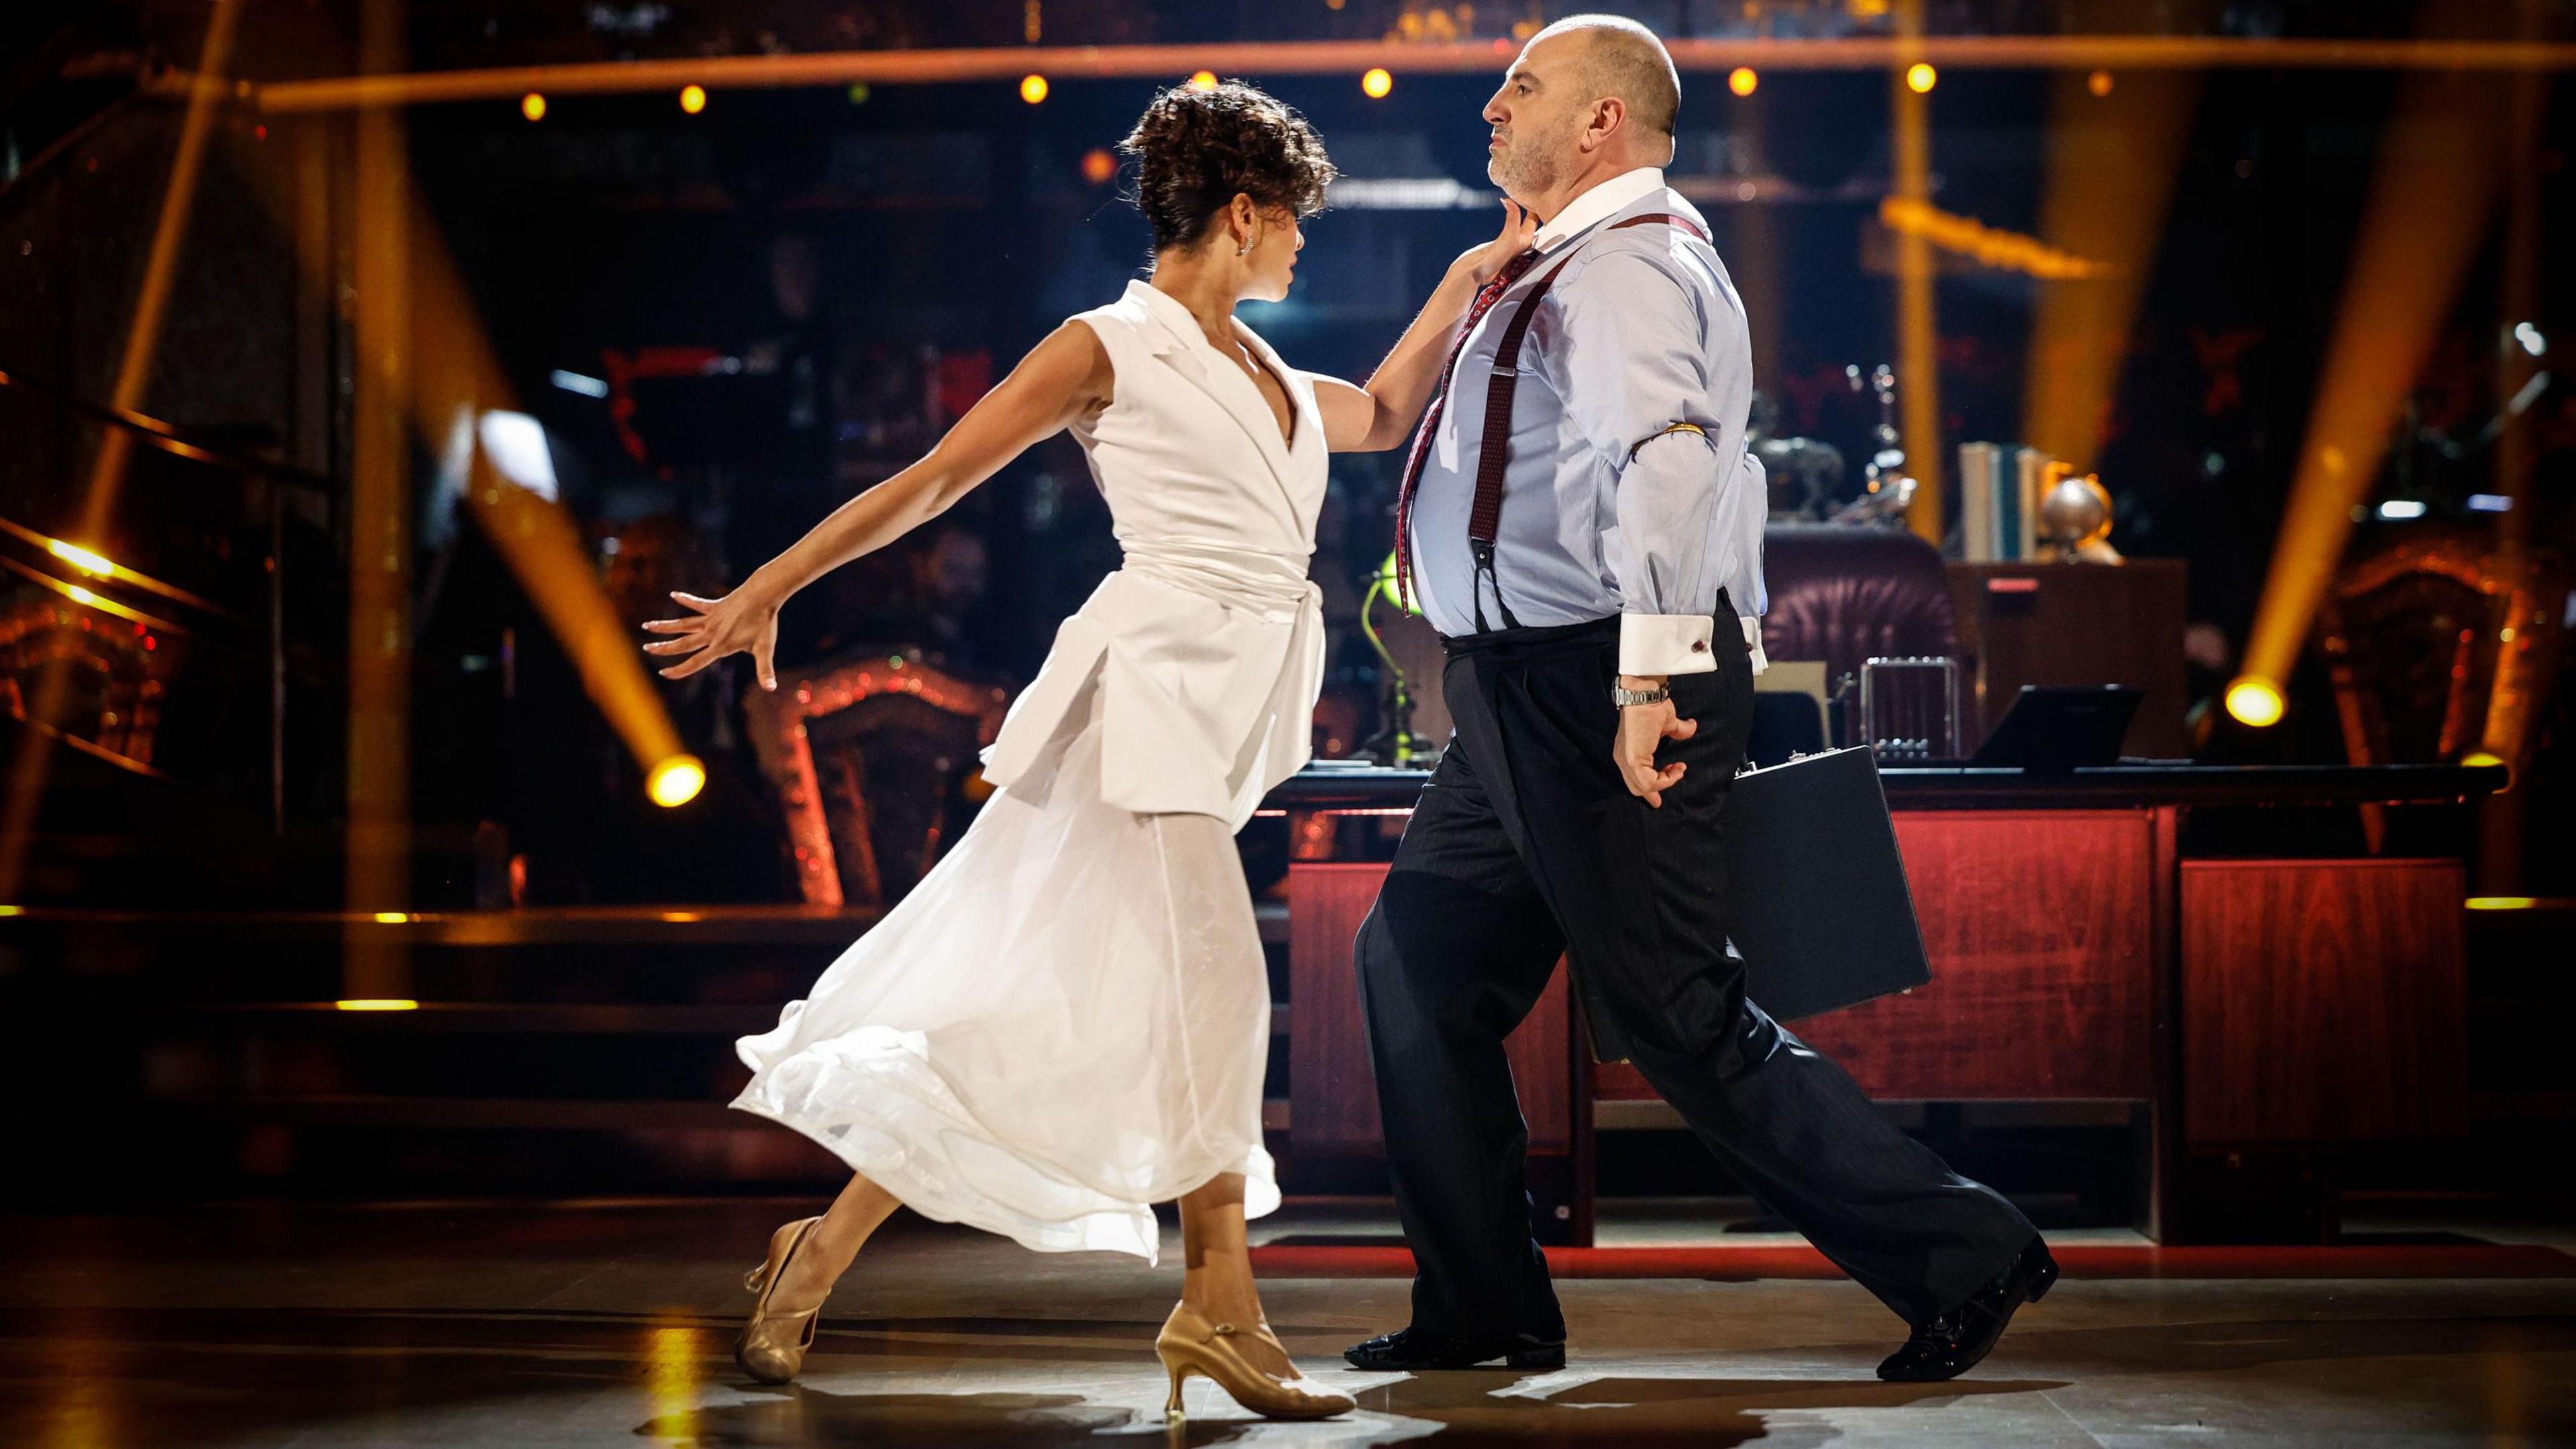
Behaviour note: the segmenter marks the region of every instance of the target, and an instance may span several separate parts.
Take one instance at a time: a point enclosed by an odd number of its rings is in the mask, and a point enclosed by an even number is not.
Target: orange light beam
[[[1896,229],[1899,354],[1898,391],[1901,436],[1907,470],[1918,486],[1906,513],[1912,531],[1939,547],[1944,539],[1943,474],[1937,359],[1936,277],[1930,238],[1923,231]],[[1929,88],[1909,84],[1908,75],[1924,58],[1911,44],[1921,41],[1922,0],[1896,0],[1895,15],[1899,41],[1909,45],[1895,55],[1889,71],[1892,102],[1895,195],[1890,198],[1900,215],[1915,216],[1929,211]]]
[[[250,87],[253,104],[270,113],[517,98],[536,90],[552,95],[666,92],[689,83],[729,90],[822,86],[928,84],[1014,80],[1036,69],[1058,79],[1160,78],[1205,69],[1237,75],[1356,74],[1376,66],[1396,75],[1499,72],[1518,48],[1511,41],[1411,44],[1375,40],[1177,45],[1011,47],[820,52],[543,65],[274,82]],[[2576,71],[2576,45],[2530,42],[2281,39],[2172,36],[1892,36],[1825,39],[1678,39],[1667,42],[1677,68],[1687,71],[1776,70],[1897,70],[1923,60],[1938,69],[2119,70],[2258,68],[2507,71]]]
[[[450,438],[460,415],[471,423],[490,410],[516,410],[515,395],[479,318],[475,302],[397,148],[380,167],[363,168],[357,180],[368,215],[385,218],[381,226],[364,227],[363,268],[403,279],[401,288],[360,278],[358,309],[399,306],[404,320],[400,347],[360,347],[359,396],[384,399],[382,414],[371,402],[356,430],[374,452],[364,471],[380,474],[409,458],[416,441],[434,453]],[[605,594],[578,526],[560,506],[497,476],[478,446],[464,502],[576,666],[586,692],[646,773],[686,754],[639,649]],[[407,626],[407,617],[379,611],[363,634],[377,638]],[[385,557],[381,538],[352,559]],[[353,900],[353,912],[378,908]]]
[[[2105,274],[2110,269],[2104,264],[2016,232],[1990,227],[1973,218],[1945,211],[1926,203],[1901,196],[1883,198],[1879,211],[1880,222],[1896,233],[1918,235],[1940,249],[1972,258],[1983,265],[2051,280],[2089,278]]]
[[[193,632],[175,622],[145,613],[101,595],[86,587],[62,581],[10,558],[0,557],[0,568],[18,575],[75,603],[98,612],[156,632],[182,638],[192,637]]]
[[[213,125],[242,9],[241,0],[213,0],[200,64],[190,84],[188,103],[109,406],[118,411],[139,412],[152,371]],[[134,441],[124,429],[105,429],[81,515],[79,537],[88,543],[99,540],[107,527]]]
[[[233,46],[241,7],[240,0],[214,0],[198,66],[188,85],[188,103],[110,406],[129,413],[139,409],[157,350],[175,272]],[[45,664],[22,711],[31,727],[22,736],[11,763],[6,800],[0,802],[0,900],[19,896],[50,764],[55,721],[69,700],[69,661],[59,658]],[[79,516],[80,545],[94,548],[102,541],[134,442],[126,429],[104,428]]]
[[[2199,73],[2148,71],[2097,95],[2086,76],[2069,71],[2055,76],[2040,235],[2048,243],[2099,263],[2098,269],[2042,289],[2031,329],[2025,384],[2023,437],[2080,474],[2094,470],[2139,301],[2159,240],[2201,87]]]
[[[94,555],[85,561],[75,556],[90,552],[65,540],[55,539],[0,516],[0,534],[8,535],[74,565],[75,571],[114,580],[181,603],[225,620],[240,621],[241,615],[209,599]]]
[[[575,522],[561,506],[499,477],[488,465],[478,461],[468,495],[471,511],[566,651],[587,693],[646,772],[684,753],[680,738],[643,663],[638,645],[606,596]]]
[[[2242,665],[2242,680],[2284,687],[2349,535],[2352,511],[2371,491],[2400,407],[2483,239],[2498,192],[2507,89],[2481,77],[2427,74],[2408,77],[2385,136],[2271,563]]]
[[[577,524],[562,506],[505,479],[483,458],[479,445],[465,497],[470,510],[575,665],[587,693],[645,771],[684,752],[634,638],[605,593]],[[412,427],[430,447],[450,435],[455,419],[516,408],[515,394],[474,308],[472,295],[422,200],[415,195],[408,206],[412,239],[408,251],[408,271],[415,300],[417,373],[411,391]]]
[[[355,116],[351,166],[350,320],[354,364],[348,502],[349,593],[346,661],[344,903],[353,913],[399,910],[410,896],[411,588],[412,513],[410,408],[414,401],[414,323],[423,314],[411,277],[411,220],[419,211],[409,193],[405,116],[376,108]],[[402,998],[412,994],[407,942],[351,927],[344,932],[341,995],[350,998]],[[399,74],[407,62],[405,0],[359,0],[358,62],[372,73]]]

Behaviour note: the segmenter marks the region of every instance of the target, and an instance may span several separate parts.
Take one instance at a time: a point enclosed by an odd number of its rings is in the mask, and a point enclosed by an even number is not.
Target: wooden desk
[[[2465,1031],[2461,1000],[2461,867],[2456,860],[2181,860],[2181,815],[2193,805],[2459,801],[2502,784],[2500,769],[2149,766],[2028,779],[2015,770],[1893,769],[1882,772],[1934,974],[1927,987],[1795,1024],[1880,1100],[2135,1101],[2148,1107],[2153,1172],[2137,1225],[2160,1240],[2225,1232],[2186,1221],[2181,1172],[2191,1154],[2310,1148],[2457,1134],[2466,1123]],[[1291,1151],[1378,1152],[1375,1100],[1349,949],[1387,867],[1383,862],[1301,861],[1290,866]],[[1588,1241],[1593,1104],[1654,1096],[1630,1066],[1589,1062],[1560,978],[1509,1044],[1543,1209],[1560,1181],[1566,1240]],[[1270,806],[1293,815],[1402,808],[1419,791],[1424,771],[1312,770],[1274,791]]]

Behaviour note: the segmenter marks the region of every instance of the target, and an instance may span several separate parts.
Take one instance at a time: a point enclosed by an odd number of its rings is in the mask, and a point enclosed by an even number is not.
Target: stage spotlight
[[[2114,88],[2114,79],[2110,70],[2096,69],[2087,77],[2087,89],[2096,98],[2109,96]]]
[[[1908,88],[1917,94],[1929,93],[1937,84],[1937,71],[1930,63],[1918,62],[1908,68],[1905,78]]]
[[[2277,723],[2284,713],[2284,702],[2278,686],[2271,681],[2241,676],[2229,686],[2225,696],[2225,706],[2229,714],[2241,723],[2256,728],[2267,728]]]
[[[2526,910],[2535,908],[2538,904],[2538,898],[2527,896],[2498,896],[2468,897],[2464,902],[2465,908],[2471,910]]]
[[[680,754],[665,759],[653,767],[647,782],[648,793],[657,805],[667,808],[676,808],[694,799],[703,787],[706,777],[704,765],[694,756]]]
[[[1032,73],[1022,78],[1019,87],[1019,93],[1024,102],[1033,106],[1041,103],[1047,98],[1049,91],[1049,83],[1043,75]]]
[[[2419,519],[2425,516],[2429,506],[2421,500],[2391,499],[2379,504],[2376,511],[2379,519],[2386,521],[2399,521]]]
[[[1106,184],[1115,177],[1117,164],[1115,156],[1107,148],[1094,148],[1083,155],[1081,162],[1081,173],[1088,182],[1095,185]]]
[[[852,105],[865,105],[871,96],[870,86],[864,82],[854,82],[847,89],[846,96]]]
[[[2466,501],[2467,508],[2473,512],[2504,513],[2512,511],[2514,501],[2509,495],[2480,493],[2470,495]]]
[[[684,87],[679,94],[679,104],[684,113],[695,115],[703,111],[707,103],[707,93],[701,85],[691,84]]]
[[[2478,749],[2465,754],[2459,762],[2462,766],[2472,768],[2502,768],[2506,770],[2506,783],[2503,789],[2510,790],[2515,782],[2513,772],[2508,761],[2490,750]],[[2509,642],[2512,630],[2505,631]]]
[[[1361,88],[1365,95],[1373,99],[1383,99],[1391,93],[1392,79],[1390,72],[1380,66],[1366,71],[1361,79]]]
[[[98,577],[113,577],[116,566],[104,556],[61,540],[48,540],[46,546],[49,553],[84,573]]]
[[[549,382],[558,389],[593,398],[603,398],[609,397],[611,389],[605,380],[557,368],[549,373]]]
[[[336,1009],[345,1012],[394,1012],[418,1010],[419,1004],[417,1000],[405,998],[356,998],[338,1000],[333,1003]]]
[[[2533,323],[2526,321],[2515,324],[2512,335],[2529,357],[2538,358],[2545,353],[2547,346],[2546,338]]]
[[[1217,89],[1219,82],[1217,76],[1210,70],[1201,70],[1194,73],[1187,82],[1189,88],[1202,93],[1209,93]]]
[[[1754,94],[1759,84],[1758,72],[1748,66],[1739,66],[1731,71],[1728,77],[1728,87],[1733,94],[1743,98]]]
[[[547,113],[548,105],[546,98],[542,93],[532,91],[523,96],[520,103],[520,108],[525,119],[531,122],[541,121]]]

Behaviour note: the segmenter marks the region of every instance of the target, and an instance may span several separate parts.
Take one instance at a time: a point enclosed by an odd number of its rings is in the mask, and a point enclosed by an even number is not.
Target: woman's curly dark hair
[[[1322,211],[1327,186],[1337,174],[1317,134],[1298,111],[1255,87],[1228,80],[1207,91],[1179,85],[1157,94],[1119,149],[1138,163],[1133,199],[1152,227],[1156,251],[1197,242],[1236,194],[1246,195],[1264,210],[1286,207],[1302,217]]]

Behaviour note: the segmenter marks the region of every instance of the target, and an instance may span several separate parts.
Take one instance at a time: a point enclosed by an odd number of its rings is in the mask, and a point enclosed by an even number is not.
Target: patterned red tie
[[[1534,265],[1540,254],[1535,250],[1525,250],[1507,262],[1506,267],[1478,291],[1445,363],[1438,387],[1410,447],[1399,490],[1396,523],[1397,589],[1399,605],[1413,609],[1410,514],[1427,454],[1428,443],[1443,414],[1446,397],[1458,358],[1477,323],[1503,294]]]

